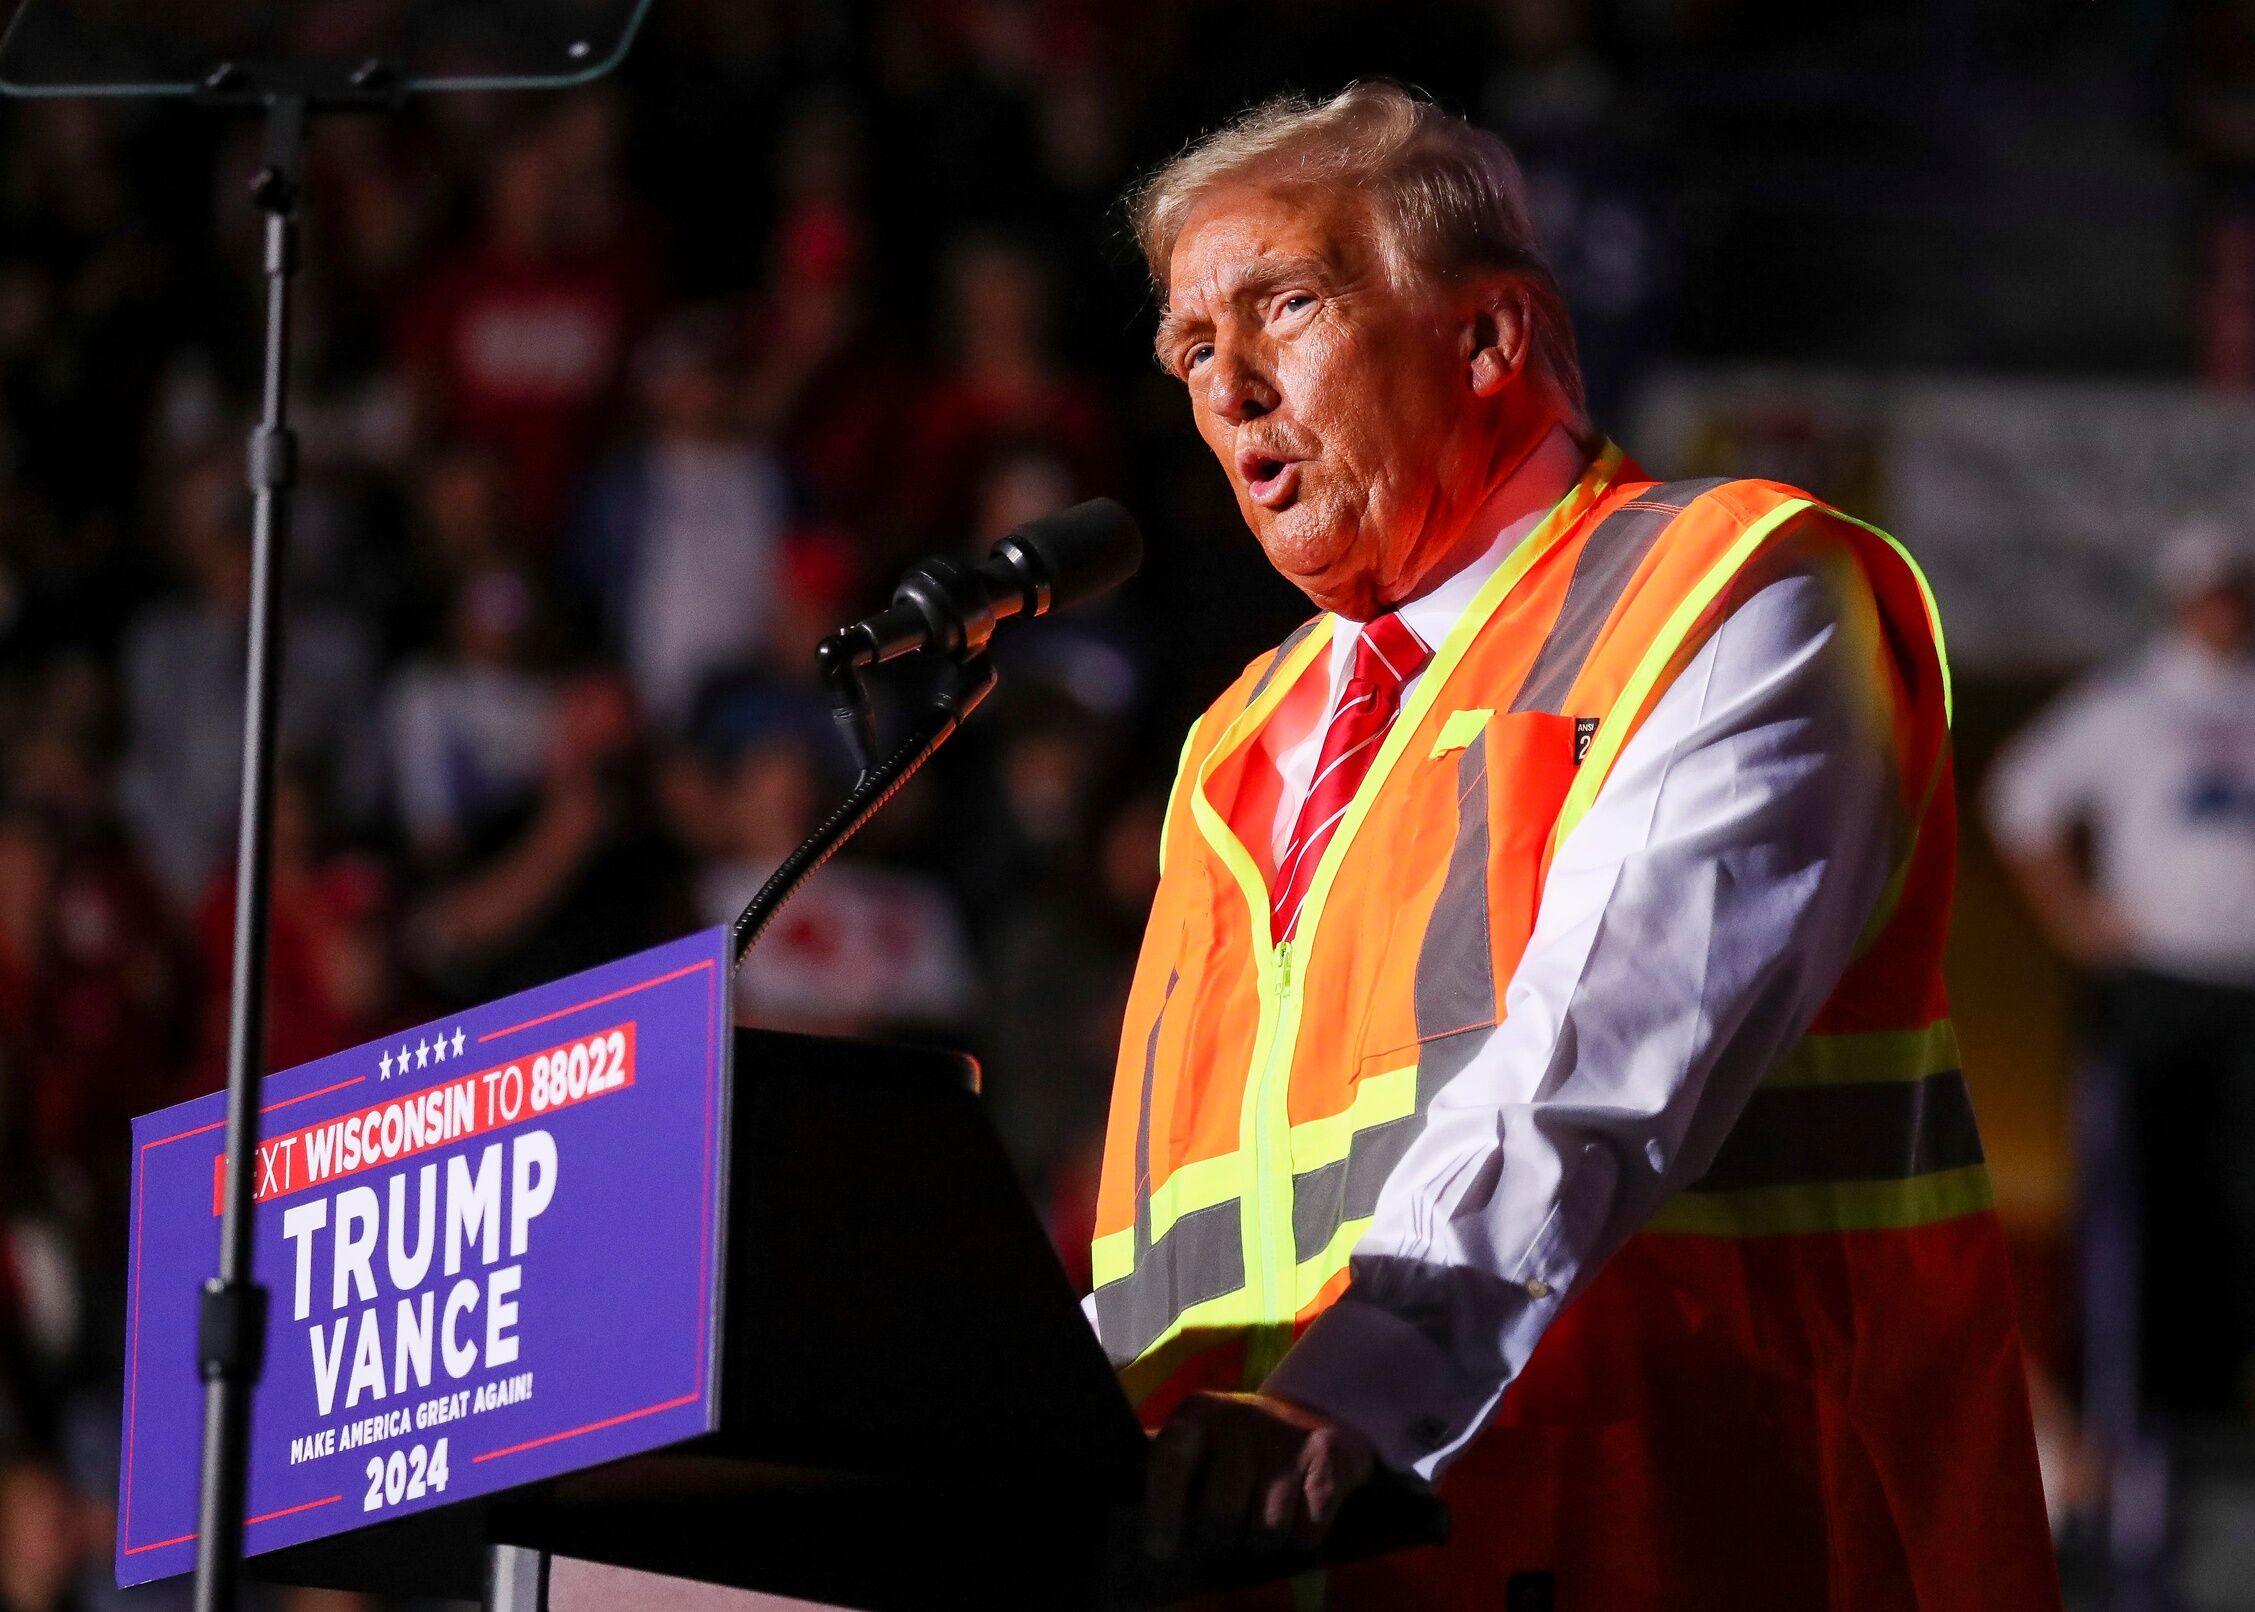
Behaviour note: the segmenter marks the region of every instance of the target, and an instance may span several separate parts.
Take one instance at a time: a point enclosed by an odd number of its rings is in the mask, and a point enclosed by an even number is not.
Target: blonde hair
[[[1525,287],[1535,354],[1578,416],[1586,406],[1573,334],[1563,295],[1537,244],[1518,163],[1502,139],[1389,82],[1355,83],[1324,102],[1289,93],[1263,102],[1197,141],[1133,189],[1127,199],[1130,221],[1159,297],[1167,296],[1167,265],[1183,225],[1200,201],[1221,188],[1242,184],[1357,192],[1369,198],[1392,271],[1414,270],[1446,279],[1477,272],[1503,272]]]

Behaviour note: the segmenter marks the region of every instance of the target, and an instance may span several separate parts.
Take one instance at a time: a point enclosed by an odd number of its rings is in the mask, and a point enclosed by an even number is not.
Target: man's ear
[[[1531,322],[1525,288],[1514,279],[1499,278],[1480,282],[1473,290],[1468,330],[1468,374],[1474,395],[1483,398],[1495,398],[1519,376],[1526,362]]]

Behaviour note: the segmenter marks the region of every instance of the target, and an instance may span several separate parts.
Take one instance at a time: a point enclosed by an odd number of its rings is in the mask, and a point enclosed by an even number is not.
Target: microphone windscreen
[[[1026,523],[1003,540],[1003,549],[1014,543],[1038,562],[1051,595],[1050,610],[1071,608],[1104,594],[1136,573],[1143,559],[1143,537],[1135,520],[1121,504],[1109,498],[1096,498]]]

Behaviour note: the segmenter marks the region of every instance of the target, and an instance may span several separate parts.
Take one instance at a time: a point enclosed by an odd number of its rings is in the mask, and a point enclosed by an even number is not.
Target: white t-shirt
[[[667,727],[682,724],[705,677],[747,660],[766,639],[774,612],[786,497],[781,477],[765,454],[736,445],[677,444],[656,449],[649,464],[649,502],[629,633],[628,657],[638,691],[651,712]]]
[[[2092,679],[2061,699],[2002,753],[1988,780],[1985,803],[1992,831],[2006,849],[2030,854],[2048,848],[2080,822],[2093,832],[2096,882],[2130,927],[2135,962],[2156,971],[2221,984],[2255,987],[2255,659],[2224,660],[2174,635],[2125,666]]]

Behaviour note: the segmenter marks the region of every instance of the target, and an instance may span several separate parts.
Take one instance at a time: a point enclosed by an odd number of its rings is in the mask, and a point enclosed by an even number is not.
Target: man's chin
[[[1297,507],[1275,513],[1254,530],[1272,567],[1321,609],[1356,617],[1376,596],[1375,583],[1354,562],[1352,533],[1342,534],[1305,517],[1314,513]]]

